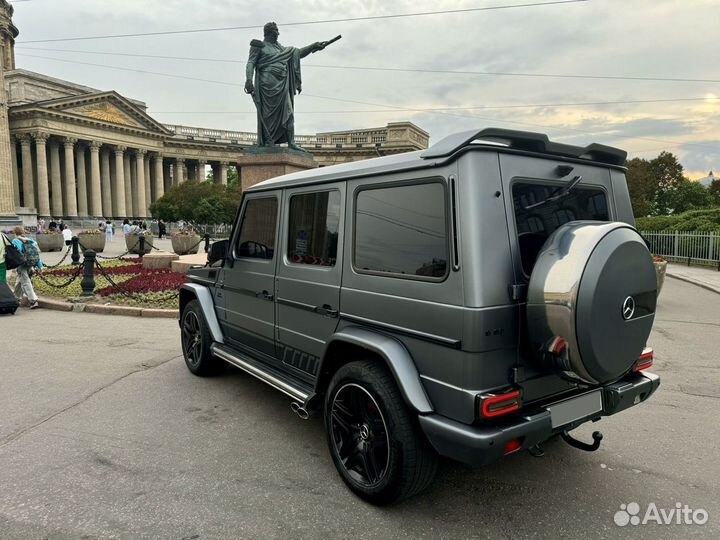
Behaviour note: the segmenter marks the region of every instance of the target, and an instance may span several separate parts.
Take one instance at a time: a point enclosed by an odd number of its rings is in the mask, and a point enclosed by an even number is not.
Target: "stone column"
[[[50,165],[51,187],[51,206],[52,216],[57,218],[63,216],[62,176],[61,178],[60,162],[59,145],[57,141],[51,139],[50,146]]]
[[[113,217],[127,217],[128,215],[126,208],[126,200],[125,196],[126,192],[125,181],[124,153],[127,148],[124,146],[115,146],[115,180],[113,198]]]
[[[21,144],[22,176],[23,196],[23,207],[36,208],[34,189],[33,168],[32,158],[31,139],[29,135],[23,134],[18,137]]]
[[[164,195],[164,179],[163,154],[157,154],[153,157],[154,163],[154,201],[156,201]]]
[[[131,156],[125,147],[125,152],[123,158],[125,180],[124,184],[125,192],[125,198],[127,217],[135,217],[133,205],[133,189],[134,187],[132,182],[133,178],[131,163]]]
[[[197,171],[197,181],[200,182],[205,181],[206,177],[205,171],[207,162],[204,160],[198,160]]]
[[[163,163],[163,193],[168,190],[172,187],[172,180],[171,176],[172,164],[168,161]]]
[[[144,162],[145,194],[145,198],[146,208],[144,216],[150,216],[149,207],[152,201],[152,186],[151,175],[150,158],[146,155]]]
[[[110,157],[109,150],[104,151],[100,150],[101,177],[102,203],[103,216],[106,217],[112,216],[113,209],[112,196],[112,188],[110,172]]]
[[[144,164],[145,160],[146,150],[142,149],[137,149],[135,153],[136,163],[136,168],[137,188],[133,194],[133,206],[137,217],[145,217],[147,213],[145,195],[145,168]]]
[[[15,207],[20,207],[20,184],[17,155],[17,148],[15,139],[11,137],[10,140],[10,153],[13,184],[12,186],[13,190],[13,198]]]
[[[90,175],[91,195],[90,212],[93,217],[102,217],[103,213],[100,158],[99,154],[102,143],[93,140],[90,144]]]
[[[37,187],[38,211],[39,217],[50,217],[50,207],[48,169],[46,146],[47,140],[50,134],[39,132],[33,134],[36,150],[37,178]]]
[[[77,138],[64,138],[65,160],[65,206],[65,215],[69,217],[77,217],[77,200],[74,155],[74,147],[77,142]]]
[[[219,162],[219,174],[216,182],[222,185],[227,185],[228,179],[228,162]]]
[[[85,154],[86,149],[84,145],[78,144],[75,149],[75,157],[77,188],[77,199],[78,215],[82,217],[88,216],[89,203],[88,202],[88,191]]]
[[[176,158],[175,167],[175,185],[180,185],[185,182],[186,176],[185,164],[185,160],[181,158]]]

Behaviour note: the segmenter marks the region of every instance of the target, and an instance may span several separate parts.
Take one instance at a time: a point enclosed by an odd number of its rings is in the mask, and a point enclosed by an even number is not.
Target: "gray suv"
[[[192,270],[180,294],[181,342],[187,366],[194,375],[213,375],[229,362],[287,395],[298,416],[323,415],[331,457],[344,483],[361,498],[384,505],[416,494],[431,484],[440,455],[474,465],[486,464],[522,449],[541,455],[541,443],[557,435],[579,449],[596,450],[603,435],[595,431],[592,442],[578,441],[568,431],[644,402],[658,387],[659,378],[645,370],[653,363],[653,352],[645,346],[656,313],[657,279],[649,251],[635,228],[625,177],[626,152],[595,143],[583,148],[551,142],[542,134],[496,129],[456,133],[423,151],[294,173],[260,183],[245,192],[230,240],[213,243],[206,267]]]

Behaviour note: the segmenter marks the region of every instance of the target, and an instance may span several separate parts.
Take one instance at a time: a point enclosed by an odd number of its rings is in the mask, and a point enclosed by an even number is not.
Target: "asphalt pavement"
[[[557,440],[547,445],[545,458],[519,453],[479,470],[444,461],[435,484],[426,493],[391,508],[375,508],[355,498],[339,480],[329,456],[320,419],[301,420],[291,412],[287,398],[238,370],[208,380],[191,376],[181,359],[177,321],[21,309],[16,316],[0,318],[0,411],[0,539],[157,538],[188,539],[253,538],[514,538],[718,538],[720,534],[720,359],[720,297],[682,281],[666,280],[651,341],[656,351],[655,372],[663,377],[661,388],[647,403],[577,431],[586,441],[597,428],[606,435],[599,451],[592,453],[578,451]],[[614,514],[633,501],[644,511],[651,502],[667,513],[679,503],[708,512],[705,525],[615,525]]]

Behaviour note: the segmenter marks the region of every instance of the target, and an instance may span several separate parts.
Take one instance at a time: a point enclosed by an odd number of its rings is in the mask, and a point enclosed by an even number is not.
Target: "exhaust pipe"
[[[296,413],[301,419],[306,420],[308,419],[310,415],[308,411],[303,407],[303,405],[298,402],[292,402],[291,407],[292,411]]]

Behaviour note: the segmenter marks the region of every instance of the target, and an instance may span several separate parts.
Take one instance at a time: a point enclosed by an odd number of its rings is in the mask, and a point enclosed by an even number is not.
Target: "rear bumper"
[[[619,381],[602,387],[602,411],[566,425],[553,428],[550,411],[545,408],[548,404],[522,416],[509,419],[506,423],[490,426],[474,426],[463,424],[436,414],[419,416],[420,425],[433,447],[440,454],[471,465],[485,465],[503,457],[505,448],[510,440],[521,439],[521,451],[546,440],[556,433],[572,429],[585,422],[614,414],[646,400],[653,394],[660,384],[660,377],[651,373],[634,373]]]

